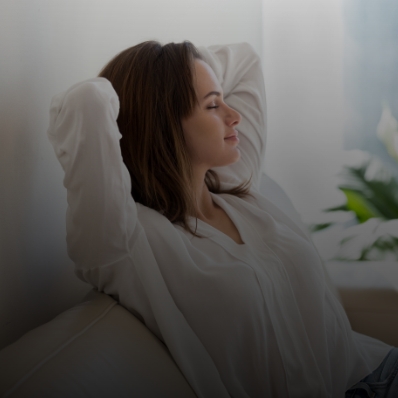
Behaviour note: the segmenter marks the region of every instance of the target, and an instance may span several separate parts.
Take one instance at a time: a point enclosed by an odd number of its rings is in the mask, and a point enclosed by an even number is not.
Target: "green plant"
[[[344,182],[337,187],[345,195],[346,203],[322,210],[328,213],[341,211],[353,213],[355,225],[347,228],[341,235],[339,252],[335,255],[334,260],[380,260],[391,259],[398,260],[398,181],[384,168],[379,166],[375,173],[375,159],[370,158],[359,166],[344,166],[342,174]],[[398,123],[392,115],[389,106],[385,103],[382,115],[377,130],[377,135],[385,145],[390,156],[398,162]],[[310,225],[310,232],[315,233],[329,228],[337,223],[332,221],[326,223]],[[352,250],[348,256],[346,247],[357,245],[357,250]]]

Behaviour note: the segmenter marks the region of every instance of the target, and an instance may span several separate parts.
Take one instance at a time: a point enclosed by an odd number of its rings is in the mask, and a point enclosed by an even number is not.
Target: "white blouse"
[[[119,109],[118,96],[107,79],[97,77],[77,84],[52,99],[48,136],[65,173],[64,184],[67,190],[67,241],[69,257],[75,262],[77,276],[118,300],[126,308],[142,320],[151,331],[166,344],[171,354],[199,398],[310,397],[330,397],[343,398],[347,389],[374,370],[392,347],[378,340],[353,332],[342,306],[326,282],[325,270],[315,247],[299,225],[259,192],[260,177],[265,153],[266,130],[265,95],[260,60],[250,45],[242,43],[199,49],[205,60],[214,70],[224,91],[225,102],[243,115],[239,127],[241,159],[236,164],[216,169],[224,187],[237,185],[253,173],[252,193],[254,197],[240,198],[226,194],[211,194],[213,199],[230,217],[238,229],[244,243],[240,246],[228,236],[201,220],[197,220],[198,233],[207,237],[202,239],[195,237],[154,210],[134,201],[131,195],[130,177],[122,159],[119,141],[121,137],[116,121]],[[195,219],[190,217],[191,226],[195,229]]]

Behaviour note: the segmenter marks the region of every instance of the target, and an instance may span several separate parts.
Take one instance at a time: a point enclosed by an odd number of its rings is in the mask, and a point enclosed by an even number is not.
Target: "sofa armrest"
[[[152,334],[141,322],[109,296],[96,292],[88,297],[86,301],[59,315],[51,321],[27,333],[14,343],[0,351],[0,397],[58,398],[81,397],[105,398],[112,397],[171,397],[192,398],[196,396],[170,355],[165,345]]]

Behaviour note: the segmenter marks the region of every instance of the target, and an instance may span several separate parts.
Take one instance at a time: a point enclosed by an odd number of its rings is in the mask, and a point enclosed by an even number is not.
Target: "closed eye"
[[[209,109],[214,109],[220,107],[216,105],[217,106],[211,106],[207,108]]]

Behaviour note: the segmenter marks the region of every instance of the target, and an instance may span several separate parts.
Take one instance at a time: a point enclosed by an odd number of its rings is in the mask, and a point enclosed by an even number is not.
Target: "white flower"
[[[342,164],[348,167],[358,167],[362,165],[362,164],[371,160],[373,156],[369,153],[359,149],[354,149],[352,150],[345,150],[341,151],[340,156],[340,164]]]
[[[377,135],[379,139],[383,142],[390,156],[398,162],[398,121],[394,117],[388,104],[384,102],[381,118],[378,124],[377,129]]]
[[[383,221],[378,218],[372,218],[363,223],[352,226],[346,229],[340,233],[340,247],[336,254],[338,257],[350,260],[359,260],[364,249],[369,249],[377,240],[381,239],[385,241],[389,240],[393,237],[398,238],[398,219]],[[381,260],[387,261],[388,259],[392,259],[396,260],[396,253],[392,252],[388,253],[379,252],[375,247],[367,255],[368,259]]]
[[[393,237],[398,238],[398,219],[393,219],[391,220],[385,221],[381,223],[379,227],[377,229],[377,233],[378,237],[385,236],[389,235],[389,236]]]
[[[380,226],[381,220],[377,218],[371,218],[365,222],[360,224],[355,225],[344,230],[341,235],[341,242],[343,242],[340,249],[339,255],[345,258],[353,260],[359,259],[363,250],[367,247],[371,246],[376,241],[378,237],[377,232],[378,227]]]

